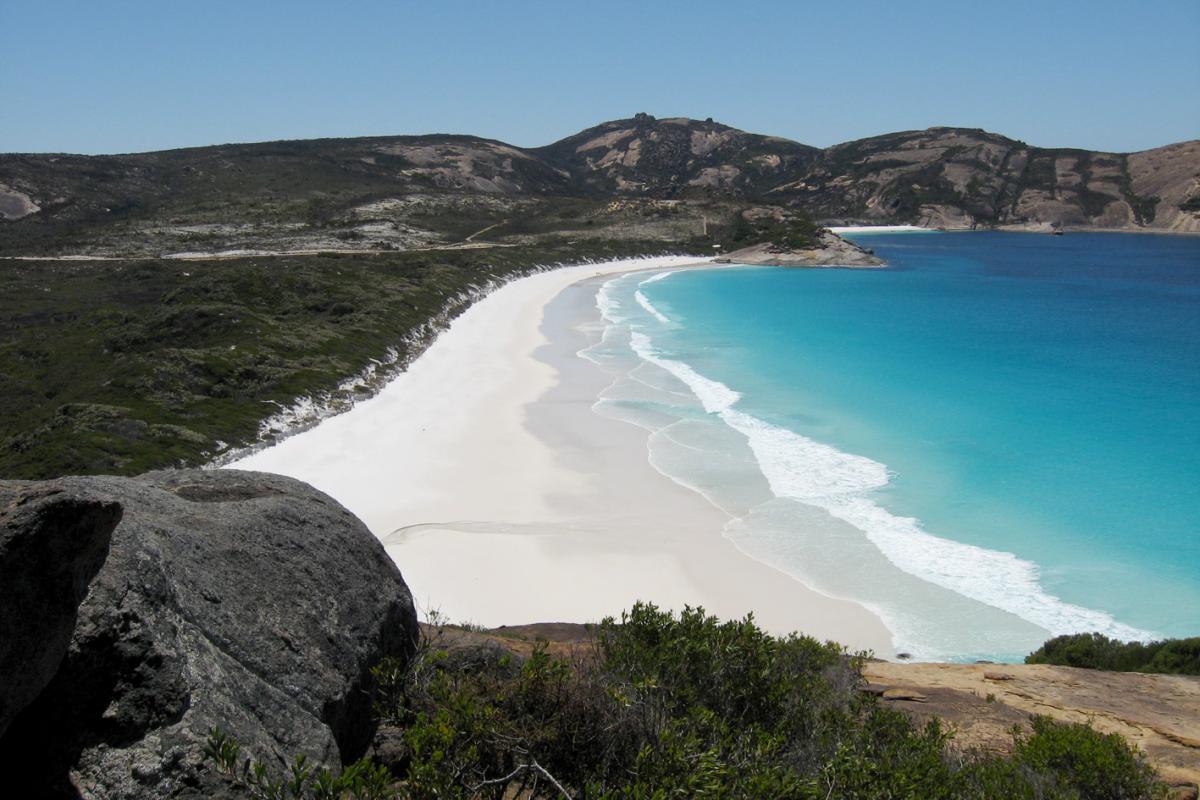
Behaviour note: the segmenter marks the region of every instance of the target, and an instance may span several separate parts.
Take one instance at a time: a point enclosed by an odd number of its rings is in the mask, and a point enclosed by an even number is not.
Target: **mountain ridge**
[[[389,250],[446,245],[476,222],[513,237],[566,213],[592,218],[614,203],[635,207],[644,219],[687,216],[689,235],[710,235],[707,219],[738,226],[737,215],[754,206],[770,206],[777,217],[803,216],[824,224],[917,224],[925,227],[1047,230],[1072,227],[1200,233],[1200,139],[1132,153],[1037,147],[977,128],[938,127],[882,134],[821,149],[779,137],[747,132],[710,120],[637,116],[602,123],[544,146],[529,149],[466,134],[357,137],[230,144],[122,155],[0,154],[0,254],[13,255],[51,251],[162,253],[191,242],[243,247],[282,246],[335,249],[353,240]],[[591,226],[560,224],[564,236],[592,236],[612,220],[606,218]],[[660,226],[663,240],[678,241],[682,226]],[[326,228],[323,236],[296,233],[305,226]],[[424,198],[425,219],[412,209],[417,196]],[[340,245],[328,230],[339,226]]]

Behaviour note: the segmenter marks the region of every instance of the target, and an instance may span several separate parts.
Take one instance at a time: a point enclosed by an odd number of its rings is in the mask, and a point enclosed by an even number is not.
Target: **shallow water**
[[[676,480],[701,492],[735,518],[725,532],[742,550],[832,595],[858,600],[879,613],[897,636],[897,648],[931,659],[1017,659],[1052,634],[1091,629],[1128,639],[1200,632],[1200,420],[1200,238],[1137,235],[948,234],[871,236],[868,243],[894,266],[882,271],[740,268],[627,275],[606,282],[596,299],[608,323],[603,340],[581,354],[612,369],[617,378],[598,400],[596,411],[645,427],[651,463]]]

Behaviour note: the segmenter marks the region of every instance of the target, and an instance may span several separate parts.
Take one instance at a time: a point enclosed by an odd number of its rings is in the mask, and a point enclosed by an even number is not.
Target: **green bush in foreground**
[[[1117,641],[1096,632],[1055,637],[1043,644],[1038,650],[1026,657],[1026,664],[1047,664],[1116,671],[1189,675],[1200,675],[1200,637],[1181,639],[1170,639],[1148,643]]]
[[[1120,737],[1102,735],[1088,727],[1037,719],[1029,732],[1014,731],[1014,753],[1004,757],[957,750],[950,732],[934,721],[921,728],[862,690],[861,658],[804,636],[771,637],[748,619],[722,624],[699,609],[686,609],[677,616],[640,603],[618,621],[603,622],[591,647],[577,649],[569,661],[553,657],[542,644],[526,660],[489,647],[442,649],[427,643],[408,667],[386,662],[375,671],[381,690],[378,712],[403,740],[387,765],[359,762],[339,776],[308,771],[300,760],[288,776],[271,777],[262,765],[240,761],[236,746],[215,731],[208,750],[217,767],[252,796],[334,798],[606,798],[632,800],[679,798],[1025,798],[1047,800],[1163,797],[1152,770]]]

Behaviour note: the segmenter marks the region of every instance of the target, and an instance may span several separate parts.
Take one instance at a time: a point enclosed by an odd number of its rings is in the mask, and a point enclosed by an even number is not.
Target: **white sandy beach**
[[[838,226],[830,227],[829,230],[839,235],[851,234],[894,233],[932,233],[937,231],[933,229],[912,225],[859,225],[857,226]]]
[[[697,604],[726,619],[752,612],[765,627],[779,634],[795,630],[892,657],[892,637],[878,618],[857,604],[820,595],[780,572],[743,555],[721,534],[728,517],[700,495],[671,481],[648,464],[645,430],[593,413],[591,406],[609,379],[599,367],[575,355],[584,342],[579,326],[599,323],[594,303],[595,284],[576,285],[604,274],[702,263],[692,258],[662,257],[559,269],[512,282],[471,307],[406,371],[375,397],[312,429],[229,465],[233,468],[277,472],[310,482],[354,511],[387,546],[423,611],[438,610],[452,621],[470,621],[490,626],[546,621],[592,621],[618,613],[639,599],[674,608]]]

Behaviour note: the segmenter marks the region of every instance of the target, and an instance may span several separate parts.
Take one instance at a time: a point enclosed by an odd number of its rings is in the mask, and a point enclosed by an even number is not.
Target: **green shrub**
[[[574,649],[570,658],[554,657],[544,642],[522,660],[490,641],[446,648],[427,638],[412,663],[386,662],[373,671],[380,692],[376,712],[400,737],[385,765],[357,763],[337,777],[297,762],[290,775],[275,777],[250,761],[238,768],[238,748],[215,734],[208,750],[218,768],[254,796],[345,798],[592,798],[638,800],[677,798],[826,798],[1098,800],[1160,798],[1152,770],[1120,737],[1101,735],[1088,727],[1035,719],[1030,732],[1014,731],[1013,754],[1004,757],[956,751],[951,731],[935,721],[919,727],[863,690],[860,657],[804,636],[772,637],[748,618],[725,623],[690,607],[678,615],[639,603],[617,620],[604,620],[591,644]]]
[[[1170,639],[1148,643],[1117,641],[1096,632],[1059,636],[1045,642],[1038,650],[1026,657],[1026,664],[1048,664],[1114,671],[1124,671],[1189,675],[1200,675],[1200,637],[1181,639]]]
[[[1091,800],[1121,800],[1125,798],[1154,797],[1160,793],[1152,770],[1132,748],[1117,734],[1102,734],[1085,725],[1061,723],[1042,717],[1033,719],[1032,734],[1016,734],[1013,760],[1028,771],[1052,777],[1065,787],[1078,793],[1079,797]]]

